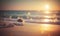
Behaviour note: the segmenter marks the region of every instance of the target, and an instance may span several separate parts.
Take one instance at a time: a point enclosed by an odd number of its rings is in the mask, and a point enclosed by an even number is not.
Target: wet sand
[[[46,27],[45,26],[41,26],[41,24],[24,24],[24,26],[17,26],[6,28],[0,28],[0,36],[60,36],[60,25],[51,25],[50,29],[49,27],[44,28]],[[43,28],[43,29],[42,30],[42,28]],[[45,29],[47,30],[44,30]]]

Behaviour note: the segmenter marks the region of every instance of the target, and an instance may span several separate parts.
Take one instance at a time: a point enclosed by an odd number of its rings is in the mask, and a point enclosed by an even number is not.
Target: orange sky
[[[60,10],[59,8],[60,6],[59,2],[57,0],[53,0],[49,1],[50,0],[46,1],[47,0],[43,1],[20,1],[16,3],[12,3],[4,4],[2,10],[45,10],[45,5],[49,5],[49,7],[50,9],[48,10]]]

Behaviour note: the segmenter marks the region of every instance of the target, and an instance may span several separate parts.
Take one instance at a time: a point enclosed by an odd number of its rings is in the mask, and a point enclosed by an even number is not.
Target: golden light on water
[[[28,15],[30,15],[30,12],[28,12]]]
[[[45,14],[50,14],[51,12],[50,13],[48,9],[47,11],[46,9]]]
[[[41,24],[41,29],[44,30],[50,30],[51,25],[49,24]]]
[[[30,20],[33,20],[31,17]]]
[[[50,20],[48,19],[44,19],[43,22],[50,22]]]
[[[28,12],[26,16],[28,17],[26,18],[30,18],[30,12]]]
[[[50,24],[41,24],[41,26],[40,30],[42,34],[48,31],[53,31],[52,25]]]
[[[49,16],[44,16],[44,18],[52,18]]]

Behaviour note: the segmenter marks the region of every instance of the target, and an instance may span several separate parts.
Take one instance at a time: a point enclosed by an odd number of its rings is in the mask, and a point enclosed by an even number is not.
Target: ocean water
[[[11,15],[11,18],[16,19],[19,17],[20,18],[24,19],[25,22],[36,23],[49,23],[52,24],[50,23],[54,24],[58,24],[59,26],[60,22],[60,11],[36,11],[30,10],[32,11],[27,10],[26,12],[26,10],[22,10],[18,11],[10,10],[12,11],[1,11],[0,14],[0,18],[10,18]]]
[[[1,18],[9,18],[9,16],[13,16],[13,20],[14,18],[16,21],[17,18],[15,17],[18,17],[23,18],[25,22],[23,26],[16,26],[8,28],[0,28],[0,36],[60,36],[60,19],[59,15],[60,17],[60,12],[58,11],[52,11],[45,13],[47,12],[37,11],[1,11],[0,14],[0,20],[1,22]]]

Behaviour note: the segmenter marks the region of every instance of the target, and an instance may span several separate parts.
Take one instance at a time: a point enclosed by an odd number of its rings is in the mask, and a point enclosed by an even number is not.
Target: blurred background
[[[1,8],[0,8],[0,36],[60,36],[60,0],[0,0],[0,6]],[[11,22],[14,22],[17,21],[16,19],[17,19],[16,17],[22,18],[24,22],[23,26],[16,26],[15,24],[14,27],[1,27],[1,23],[3,23],[3,21],[6,21],[7,20],[8,22],[5,23],[9,24],[9,21],[11,23]],[[8,19],[11,19],[11,20],[8,20]],[[14,18],[14,21],[13,21]],[[1,21],[2,21],[2,22]]]

